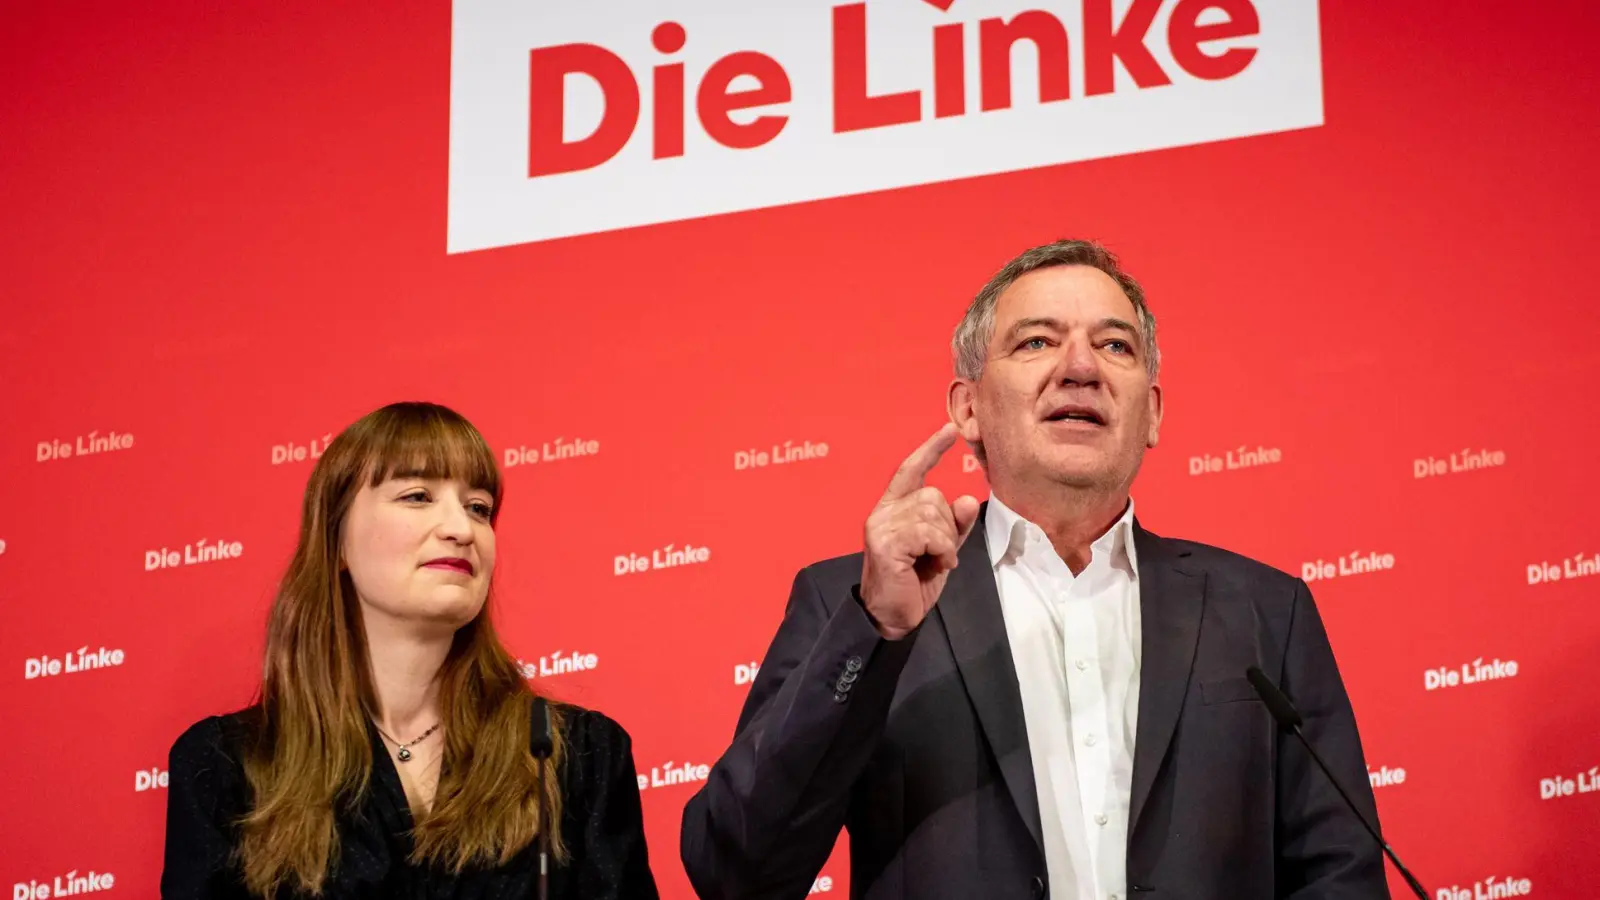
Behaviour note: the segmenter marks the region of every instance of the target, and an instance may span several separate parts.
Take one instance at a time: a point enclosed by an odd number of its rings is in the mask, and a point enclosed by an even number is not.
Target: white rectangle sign
[[[1075,0],[1029,4],[1014,0],[890,0],[760,3],[743,0],[456,0],[453,7],[447,251],[454,253],[1322,125],[1321,59],[1317,0]]]

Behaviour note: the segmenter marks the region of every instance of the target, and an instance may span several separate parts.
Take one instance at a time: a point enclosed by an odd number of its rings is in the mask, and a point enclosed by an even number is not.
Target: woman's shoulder
[[[631,778],[633,766],[631,738],[626,729],[615,720],[600,711],[568,703],[552,701],[552,707],[558,715],[566,754],[581,778],[586,776],[599,777],[601,773],[626,772]]]
[[[257,718],[257,709],[253,707],[233,713],[208,716],[191,725],[175,740],[169,755],[169,769],[176,777],[179,772],[207,771],[222,765],[234,768],[240,764],[244,743],[253,732]]]
[[[246,809],[248,800],[243,751],[255,720],[254,710],[245,710],[233,714],[209,716],[191,725],[176,739],[169,753],[169,833],[176,822],[188,821],[198,823],[181,840],[202,840],[193,836],[194,828],[208,835],[207,829],[230,828],[234,819]]]
[[[570,703],[551,700],[551,706],[558,714],[566,730],[569,742],[575,742],[579,740],[611,742],[629,742],[629,735],[625,728],[601,711]]]

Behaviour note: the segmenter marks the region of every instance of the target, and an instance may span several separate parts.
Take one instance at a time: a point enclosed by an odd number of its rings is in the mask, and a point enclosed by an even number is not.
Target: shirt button
[[[1091,733],[1086,736],[1085,743],[1088,746],[1094,746],[1097,742],[1097,736]]]
[[[1086,670],[1088,664],[1086,660],[1080,659],[1075,662],[1076,668],[1081,671]]]
[[[1093,818],[1097,825],[1103,826],[1108,823],[1108,817],[1104,814],[1098,814]]]

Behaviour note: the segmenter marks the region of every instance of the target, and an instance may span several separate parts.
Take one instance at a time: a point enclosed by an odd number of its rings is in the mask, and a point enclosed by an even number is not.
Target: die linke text
[[[1012,45],[1026,41],[1036,53],[1039,102],[1046,103],[1172,84],[1173,72],[1159,61],[1147,41],[1165,41],[1174,65],[1190,77],[1216,81],[1244,72],[1258,51],[1252,46],[1217,46],[1211,42],[1259,35],[1259,15],[1251,0],[1178,0],[1163,32],[1151,29],[1164,0],[1135,0],[1118,21],[1111,0],[1082,0],[1082,21],[1070,22],[1039,8],[971,22],[955,20],[932,26],[927,37],[933,51],[930,72],[901,74],[898,88],[869,92],[869,54],[867,3],[842,4],[831,8],[832,122],[834,133],[907,125],[925,118],[924,92],[931,94],[934,119],[1007,109],[1013,104]],[[532,49],[529,58],[529,178],[590,169],[611,160],[632,138],[641,122],[641,77],[649,79],[652,104],[647,116],[654,159],[685,155],[686,97],[692,88],[698,125],[711,140],[731,149],[753,149],[774,140],[789,122],[784,110],[796,91],[782,63],[755,49],[735,50],[712,62],[694,86],[686,83],[684,63],[671,60],[692,37],[684,26],[667,20],[653,28],[650,44],[660,56],[643,77],[620,55],[594,43],[573,43]],[[601,88],[604,111],[591,133],[569,140],[564,131],[569,75],[586,76]],[[1082,53],[1083,85],[1070,84],[1069,52]],[[954,19],[961,11],[954,0],[925,0]],[[967,109],[968,84],[978,84],[978,111]],[[966,47],[976,41],[976,73],[967,72]],[[1132,78],[1119,87],[1114,70],[1119,66]],[[881,85],[887,76],[879,71],[871,81]]]

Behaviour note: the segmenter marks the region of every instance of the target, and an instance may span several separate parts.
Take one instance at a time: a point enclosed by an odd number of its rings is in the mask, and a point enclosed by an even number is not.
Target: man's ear
[[[950,419],[957,427],[959,435],[970,445],[978,443],[982,440],[975,409],[977,398],[976,383],[957,378],[952,381],[947,391],[947,409]]]
[[[1148,400],[1149,408],[1149,427],[1147,437],[1147,448],[1152,449],[1156,447],[1159,441],[1159,435],[1163,412],[1162,387],[1158,384],[1154,384],[1150,387]]]

